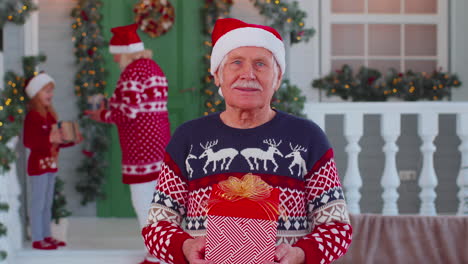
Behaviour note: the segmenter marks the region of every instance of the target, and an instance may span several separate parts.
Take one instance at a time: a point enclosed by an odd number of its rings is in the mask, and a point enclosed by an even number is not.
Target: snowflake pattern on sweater
[[[183,241],[191,237],[206,235],[206,213],[205,206],[211,192],[212,185],[233,176],[240,177],[248,173],[258,175],[271,186],[280,189],[280,206],[286,210],[287,219],[278,218],[277,244],[286,243],[301,247],[306,255],[306,263],[329,263],[343,255],[349,246],[352,232],[343,193],[333,157],[333,151],[323,131],[311,121],[299,118],[277,111],[276,116],[270,121],[258,127],[250,129],[237,129],[226,126],[221,120],[218,113],[185,123],[177,129],[167,148],[157,188],[155,192],[148,218],[148,225],[141,231],[148,250],[158,258],[169,263],[186,263],[182,250]]]
[[[170,138],[170,126],[167,109],[168,84],[165,75],[157,64],[152,59],[138,59],[127,66],[121,74],[114,93],[109,101],[109,110],[104,110],[101,117],[104,122],[113,123],[117,125],[122,153],[122,165],[123,183],[130,184],[148,182],[157,179],[161,168],[165,148]]]

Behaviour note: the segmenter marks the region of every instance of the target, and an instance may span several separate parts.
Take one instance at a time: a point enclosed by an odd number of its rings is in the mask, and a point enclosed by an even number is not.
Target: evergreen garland
[[[202,10],[203,26],[203,32],[202,32],[204,41],[205,53],[203,60],[205,67],[202,83],[204,84],[202,92],[205,98],[205,109],[204,115],[208,115],[210,113],[222,111],[225,109],[225,105],[222,103],[223,99],[218,93],[218,87],[214,83],[214,78],[210,72],[210,62],[212,45],[211,40],[211,36],[216,20],[220,18],[228,18],[233,2],[232,0],[205,0],[205,4]]]
[[[30,0],[2,0],[0,3],[0,28],[4,27],[5,23],[9,22],[17,24],[24,24],[26,19],[31,11],[37,10],[37,6]]]
[[[204,115],[215,112],[223,111],[226,106],[222,103],[223,99],[218,93],[218,88],[214,83],[214,78],[210,73],[210,55],[212,47],[211,39],[211,35],[216,19],[228,17],[233,3],[233,0],[205,0],[205,4],[201,14],[204,19],[204,26],[203,31],[205,51],[203,61],[206,66],[203,76],[204,87],[202,89],[202,93],[205,98],[205,110]],[[249,0],[259,9],[260,13],[273,22],[269,25],[277,30],[283,35],[289,34],[291,45],[304,41],[308,41],[311,36],[315,33],[315,29],[304,29],[305,24],[304,21],[306,13],[300,9],[296,1],[290,4],[279,0]],[[273,105],[274,107],[296,115],[303,116],[302,112],[304,104],[305,98],[300,95],[301,91],[297,86],[291,85],[288,80],[283,80],[281,87],[273,99]],[[293,91],[298,96],[288,97],[286,91]]]
[[[366,67],[360,67],[358,72],[355,76],[352,69],[349,65],[343,65],[341,69],[333,72],[322,78],[317,79],[312,82],[312,87],[326,91],[326,96],[331,96],[335,95],[344,100],[361,101],[385,101],[391,97],[399,98],[405,101],[412,101],[423,100],[434,101],[441,100],[450,96],[450,91],[452,87],[459,87],[461,83],[455,74],[440,71],[434,71],[431,73],[407,71],[406,73],[401,73],[391,68],[384,77],[378,70]]]
[[[38,64],[45,61],[46,58],[44,55],[32,56],[23,57],[23,67],[24,77],[10,71],[5,74],[5,84],[4,89],[1,91],[0,108],[0,173],[4,173],[10,170],[9,164],[16,160],[16,153],[6,145],[11,139],[19,135],[21,131],[26,111],[26,107],[27,97],[24,92],[24,85],[26,80],[32,77],[36,74],[35,70]]]
[[[250,0],[259,10],[261,14],[267,17],[272,23],[269,25],[277,30],[284,38],[289,34],[291,44],[295,44],[304,41],[306,42],[314,35],[315,31],[312,27],[306,30],[304,20],[308,15],[300,9],[298,3],[295,1],[290,4],[286,2],[277,0]]]
[[[78,106],[81,113],[88,108],[87,101],[88,97],[96,94],[104,94],[106,69],[104,67],[104,59],[102,53],[106,43],[102,35],[101,27],[99,23],[101,19],[100,9],[101,5],[101,1],[95,0],[80,0],[72,11],[71,15],[74,19],[72,26],[72,39],[75,47],[74,52],[78,66],[78,70],[76,74],[74,83],[75,87],[75,93],[78,99]],[[79,122],[85,137],[83,152],[84,158],[78,170],[82,176],[76,186],[76,190],[82,195],[81,204],[84,205],[97,199],[101,199],[105,197],[102,187],[105,177],[104,173],[107,166],[105,159],[105,155],[109,146],[109,125],[93,121],[85,116],[81,116]]]
[[[293,85],[287,80],[283,80],[281,86],[275,94],[272,99],[272,107],[279,110],[301,117],[307,117],[303,112],[304,104],[306,100],[306,97],[302,95],[301,89],[295,85]]]

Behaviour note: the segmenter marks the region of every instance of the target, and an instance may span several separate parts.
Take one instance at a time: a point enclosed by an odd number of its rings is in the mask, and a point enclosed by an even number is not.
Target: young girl
[[[62,136],[58,130],[53,130],[52,126],[57,123],[57,115],[52,105],[52,100],[54,93],[55,82],[50,76],[45,73],[40,73],[29,81],[25,89],[26,94],[30,99],[24,125],[24,145],[31,150],[28,160],[27,171],[29,176],[31,189],[30,214],[32,241],[32,247],[36,249],[45,250],[52,250],[65,245],[65,242],[54,239],[51,235],[50,225],[52,216],[51,211],[53,200],[55,179],[57,171],[57,165],[59,148],[74,145],[74,143],[66,144],[61,144],[62,140]]]

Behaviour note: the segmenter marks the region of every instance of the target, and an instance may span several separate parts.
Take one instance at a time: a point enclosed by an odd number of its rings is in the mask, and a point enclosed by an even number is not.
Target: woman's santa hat
[[[112,39],[111,37],[109,49],[111,54],[115,54],[132,53],[144,50],[144,45],[137,33],[138,25],[136,24],[129,25],[111,28],[113,35]]]
[[[55,86],[55,82],[52,77],[45,73],[39,73],[28,81],[25,90],[26,93],[29,98],[33,98],[43,87],[52,82]]]
[[[271,51],[279,65],[283,74],[285,71],[285,48],[280,34],[276,30],[271,27],[253,24],[249,24],[237,19],[229,18],[226,18],[217,20],[212,33],[212,43],[213,47],[211,55],[211,65],[210,70],[212,75],[214,75],[224,57],[231,51],[237,48],[249,46],[262,47]]]

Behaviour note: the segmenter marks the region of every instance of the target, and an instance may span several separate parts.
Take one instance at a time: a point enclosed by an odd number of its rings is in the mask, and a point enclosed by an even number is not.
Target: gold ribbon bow
[[[224,193],[220,196],[229,201],[237,201],[241,199],[246,198],[255,201],[263,200],[268,198],[271,193],[272,187],[269,185],[258,176],[249,173],[249,174],[244,175],[241,179],[231,176],[226,180],[219,183],[219,187]]]

